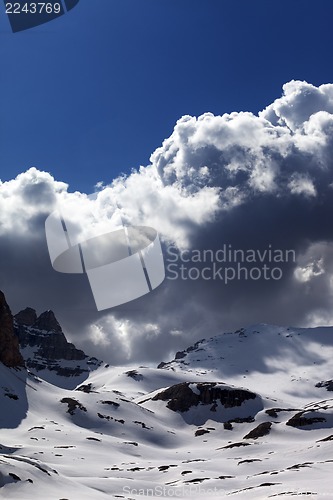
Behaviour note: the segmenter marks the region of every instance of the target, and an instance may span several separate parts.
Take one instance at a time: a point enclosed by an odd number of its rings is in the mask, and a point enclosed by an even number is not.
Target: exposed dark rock
[[[160,466],[159,465],[158,470],[162,472],[167,470],[171,467],[177,467],[177,465],[162,465],[164,466]]]
[[[189,353],[193,351],[202,351],[203,349],[198,347],[200,344],[205,341],[205,339],[201,339],[194,344],[183,351],[178,351],[175,356],[174,360],[173,360],[169,362],[161,362],[156,368],[161,369],[165,367],[171,367],[173,362],[181,359],[186,357],[187,353]],[[182,363],[187,364],[182,361],[180,362]]]
[[[83,351],[77,349],[73,344],[68,342],[61,329],[61,328],[52,311],[47,311],[41,315],[35,323],[30,327],[17,323],[15,329],[18,336],[21,347],[22,348],[29,346],[32,347],[39,346],[37,356],[49,360],[57,360],[61,359],[68,360],[82,360],[87,357]]]
[[[286,468],[286,470],[300,470],[302,468],[311,468],[311,467],[313,464],[313,462],[304,462],[306,463],[296,464],[294,465]]]
[[[189,382],[184,382],[172,386],[159,393],[152,398],[153,401],[160,400],[164,401],[168,400],[167,407],[174,411],[184,412],[190,409],[191,407],[196,406],[200,403],[206,405],[211,405],[217,401],[219,401],[226,408],[231,408],[240,406],[244,401],[256,398],[256,394],[244,389],[234,389],[227,386],[225,388],[221,387],[221,383],[217,386],[216,382],[195,383],[196,387],[200,394],[193,393]]]
[[[141,425],[142,428],[147,429],[151,429],[151,428],[147,426],[144,422],[138,421],[133,421],[133,423],[140,425]]]
[[[14,316],[15,321],[19,324],[28,326],[32,326],[37,320],[37,316],[36,311],[32,308],[28,307],[23,310],[22,310]]]
[[[59,449],[67,449],[76,448],[76,446],[72,445],[60,445],[58,446],[54,446],[54,448]]]
[[[305,412],[300,412],[296,414],[290,419],[286,422],[286,425],[294,427],[301,427],[311,425],[315,423],[325,422],[327,420],[323,417],[310,417],[310,418],[303,415],[307,412],[303,411]]]
[[[13,318],[9,307],[6,301],[4,294],[0,290],[0,362],[1,362],[8,367],[24,367],[24,361],[19,349],[19,343],[17,338],[14,333]]]
[[[186,349],[187,354],[188,353],[194,351],[201,350],[203,349],[198,349],[199,345],[203,342],[206,340],[205,339],[202,339],[198,341],[194,344]]]
[[[97,414],[99,418],[109,420],[113,420],[113,417],[108,415],[104,415],[98,412]]]
[[[267,483],[262,483],[257,487],[265,487],[277,485],[282,483],[275,483],[265,482]]]
[[[276,410],[277,409],[268,409],[264,412],[267,414],[271,417],[274,418],[278,418],[278,414]]]
[[[198,483],[202,482],[206,480],[208,480],[211,478],[205,477],[203,478],[197,478],[189,480],[184,482],[186,484],[194,483]]]
[[[111,401],[101,401],[101,404],[105,404],[110,405],[116,408],[117,408],[121,405],[119,403]]]
[[[92,384],[90,383],[88,384],[82,385],[77,388],[76,391],[79,391],[87,393],[95,392],[97,391],[93,391],[92,386]]]
[[[210,431],[205,429],[199,429],[195,431],[195,437],[200,436],[205,434],[210,433]]]
[[[143,376],[136,370],[130,370],[124,373],[126,374],[126,375],[137,381],[143,380]]]
[[[318,442],[322,442],[333,441],[333,435],[331,435],[327,437],[317,441]]]
[[[19,399],[17,395],[10,393],[5,393],[4,396],[6,396],[11,399],[16,400],[18,400]]]
[[[281,412],[288,412],[301,411],[300,409],[290,408],[270,408],[272,409],[268,409],[264,412],[267,414],[271,417],[274,418],[278,418],[278,413]]]
[[[232,430],[233,428],[232,422],[233,423],[251,423],[255,421],[255,419],[251,416],[247,417],[239,417],[232,419],[231,419],[226,422],[224,422],[224,429],[228,430]]]
[[[158,400],[162,400],[164,401],[169,400],[167,404],[168,408],[174,411],[186,411],[193,406],[198,405],[200,400],[197,394],[194,393],[190,388],[188,383],[181,383],[170,387],[154,396],[152,399],[153,401]]]
[[[245,435],[243,439],[256,439],[260,437],[262,437],[269,434],[271,429],[272,423],[270,422],[263,422],[256,427],[252,430],[246,435]]]
[[[238,466],[239,465],[246,463],[260,462],[263,460],[259,459],[244,459],[246,460],[242,460],[238,462]]]
[[[28,368],[37,372],[43,370],[46,368],[51,372],[55,372],[58,376],[69,377],[74,377],[82,375],[84,373],[90,373],[84,368],[79,365],[75,367],[63,367],[58,365],[56,361],[47,360],[47,358],[40,360],[27,359],[26,364]]]
[[[13,480],[14,478],[14,481],[21,481],[21,478],[15,474],[11,472],[9,474],[10,478],[11,476]]]
[[[236,442],[220,448],[218,448],[218,450],[221,449],[231,449],[236,447],[249,446],[251,445],[248,443],[240,442]]]
[[[67,377],[77,377],[89,372],[89,368],[85,365],[99,366],[101,362],[95,358],[89,358],[83,351],[76,348],[72,343],[68,342],[59,324],[52,311],[47,311],[43,313],[35,320],[36,313],[33,309],[28,308],[15,315],[14,331],[18,337],[23,356],[25,355],[25,348],[30,347],[35,348],[33,355],[29,349],[25,359],[27,368],[37,372],[43,370],[54,371],[57,375]],[[64,363],[63,361],[81,361],[85,361],[84,365],[78,363],[76,366],[71,363]],[[61,359],[63,363],[58,363]]]
[[[228,421],[231,423],[251,423],[255,421],[255,419],[251,416],[247,417],[237,417]]]
[[[330,380],[326,381],[321,381],[314,386],[320,388],[320,387],[324,387],[328,390],[326,391],[333,391],[333,380]]]
[[[40,330],[44,330],[48,332],[62,332],[62,331],[61,327],[56,318],[53,312],[54,311],[49,310],[44,312],[37,318],[37,319],[33,325],[36,329]]]
[[[68,404],[68,408],[67,412],[72,415],[74,415],[75,411],[77,408],[81,410],[86,412],[87,410],[80,402],[72,398],[64,398],[59,402],[64,403]]]

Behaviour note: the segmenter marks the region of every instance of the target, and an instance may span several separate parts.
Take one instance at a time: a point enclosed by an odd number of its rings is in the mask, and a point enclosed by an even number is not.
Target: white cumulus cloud
[[[151,163],[117,179],[102,179],[93,197],[88,193],[70,192],[69,186],[37,168],[31,168],[10,181],[0,182],[0,286],[6,292],[14,310],[28,305],[40,309],[54,309],[75,342],[108,361],[122,362],[149,358],[158,361],[172,351],[206,335],[211,335],[221,330],[256,322],[267,322],[300,325],[327,320],[333,304],[333,232],[330,216],[333,206],[333,83],[316,87],[303,81],[292,81],[284,85],[282,95],[257,115],[246,111],[216,116],[209,112],[199,117],[185,116],[178,120],[172,133],[151,156]],[[236,281],[227,286],[219,280],[211,281],[167,280],[152,293],[130,304],[97,314],[88,284],[83,276],[62,275],[52,269],[48,255],[44,229],[45,218],[59,205],[66,209],[78,241],[106,232],[121,222],[152,226],[159,232],[165,249],[169,243],[181,249],[220,249],[226,244],[237,248],[262,250],[268,247],[296,250],[297,262],[285,262],[281,281]]]

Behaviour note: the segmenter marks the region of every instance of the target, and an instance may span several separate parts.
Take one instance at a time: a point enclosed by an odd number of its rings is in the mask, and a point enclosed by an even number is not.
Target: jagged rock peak
[[[45,330],[49,332],[62,332],[62,329],[55,316],[52,310],[45,311],[41,315],[37,317],[37,312],[32,308],[28,307],[22,310],[13,317],[18,325],[28,326],[40,330]]]
[[[13,321],[13,317],[4,295],[2,291],[0,291],[0,362],[1,362],[8,367],[24,366],[24,361],[19,349],[19,344],[18,339],[14,333]]]
[[[23,310],[22,310],[14,316],[14,318],[18,324],[28,326],[32,326],[37,320],[37,316],[36,311],[32,308],[28,307]]]
[[[62,329],[55,316],[52,310],[48,310],[48,311],[43,312],[37,319],[32,326],[37,329],[56,332],[62,332]]]

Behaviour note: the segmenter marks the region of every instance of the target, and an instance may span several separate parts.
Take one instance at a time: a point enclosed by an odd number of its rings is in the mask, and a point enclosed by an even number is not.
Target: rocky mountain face
[[[81,377],[83,381],[90,371],[101,364],[96,358],[91,358],[85,354],[82,350],[77,349],[74,344],[68,342],[52,310],[45,311],[39,317],[34,309],[29,307],[17,313],[14,317],[14,331],[18,339],[22,354],[26,364],[27,368],[35,372],[39,372],[43,378],[50,380],[50,371],[54,375],[62,377]],[[81,379],[75,381],[80,384]]]
[[[46,311],[38,316],[35,310],[29,307],[21,311],[13,317],[10,309],[6,301],[4,293],[0,291],[0,362],[9,367],[26,367],[32,371],[37,372],[46,380],[64,388],[73,388],[84,381],[88,376],[90,372],[100,366],[102,362],[93,357],[89,357],[81,350],[76,348],[74,344],[68,342],[57,319],[51,310]]]
[[[4,294],[0,290],[0,362],[1,362],[8,367],[17,367],[24,366],[24,361],[19,349],[19,343],[16,335],[14,334],[13,319],[10,309],[6,301]]]
[[[42,358],[49,360],[56,360],[60,359],[71,360],[83,360],[86,356],[82,350],[78,350],[74,345],[68,342],[53,312],[49,311],[44,312],[38,318],[35,310],[28,308],[14,316],[14,323],[15,331],[18,337],[21,348],[30,347],[38,347],[38,355]]]

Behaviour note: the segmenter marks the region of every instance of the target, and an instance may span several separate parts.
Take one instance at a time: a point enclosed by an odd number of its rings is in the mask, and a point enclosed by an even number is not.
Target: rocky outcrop
[[[322,387],[326,388],[327,391],[333,391],[333,380],[327,380],[329,381],[324,381],[318,382],[315,386],[315,387],[322,388]]]
[[[83,381],[86,377],[91,369],[97,368],[102,362],[94,358],[90,358],[81,350],[76,348],[74,344],[68,342],[57,319],[51,310],[45,312],[37,317],[36,311],[31,308],[27,308],[15,315],[14,320],[14,331],[18,339],[27,367],[33,371],[38,372],[43,371],[43,378],[52,380],[51,372],[62,377],[73,378],[73,384],[75,385],[74,378],[81,377],[77,382]]]
[[[258,396],[254,393],[244,389],[233,388],[220,383],[213,382],[199,383],[192,383],[186,382],[174,385],[155,395],[152,399],[154,401],[159,400],[168,401],[167,406],[171,410],[176,411],[185,412],[194,406],[201,404],[214,406],[218,401],[226,408],[240,407],[244,401],[254,399]]]
[[[181,383],[170,387],[154,396],[151,400],[155,401],[159,400],[168,401],[167,406],[170,410],[183,412],[189,410],[192,406],[196,406],[199,404],[200,400],[197,394],[194,393],[189,386],[189,383]]]
[[[66,397],[67,398],[62,398],[60,402],[62,403],[66,403],[68,406],[68,408],[67,412],[72,415],[74,415],[76,409],[79,409],[85,412],[87,412],[87,409],[78,401],[72,398]]]
[[[34,309],[28,308],[15,315],[15,330],[18,337],[21,348],[30,347],[38,347],[37,356],[45,359],[49,361],[62,359],[67,360],[82,360],[86,358],[85,354],[82,350],[78,350],[73,344],[68,342],[53,312],[47,311],[43,313],[31,324]]]
[[[32,326],[36,321],[37,319],[37,315],[35,310],[29,307],[28,307],[21,311],[14,317],[17,322],[17,323],[28,326]]]
[[[42,330],[49,332],[57,332],[62,333],[62,329],[55,316],[53,312],[54,311],[49,310],[44,312],[38,317],[33,325],[35,329]]]
[[[308,413],[309,412],[303,411],[296,414],[286,422],[287,427],[288,426],[295,427],[302,427],[312,425],[316,423],[319,423],[326,422],[326,418],[319,416],[308,416],[307,417]],[[312,414],[316,412],[311,412],[311,415],[314,415]]]
[[[24,361],[19,349],[19,343],[17,338],[14,333],[13,322],[13,317],[4,295],[0,290],[0,362],[1,362],[8,367],[20,367],[24,366]]]
[[[263,422],[249,432],[243,439],[258,439],[259,437],[263,437],[269,434],[272,426],[272,422]]]
[[[172,366],[173,362],[176,361],[183,360],[179,362],[186,365],[186,362],[182,359],[186,357],[188,353],[202,351],[203,349],[199,347],[205,340],[206,339],[202,339],[198,341],[193,345],[189,347],[185,350],[176,352],[175,358],[173,361],[167,362],[161,362],[156,368],[160,369]]]
[[[270,417],[275,418],[279,418],[279,413],[282,412],[297,412],[302,411],[302,410],[291,408],[271,408],[266,410],[265,409],[265,413],[269,415]]]

